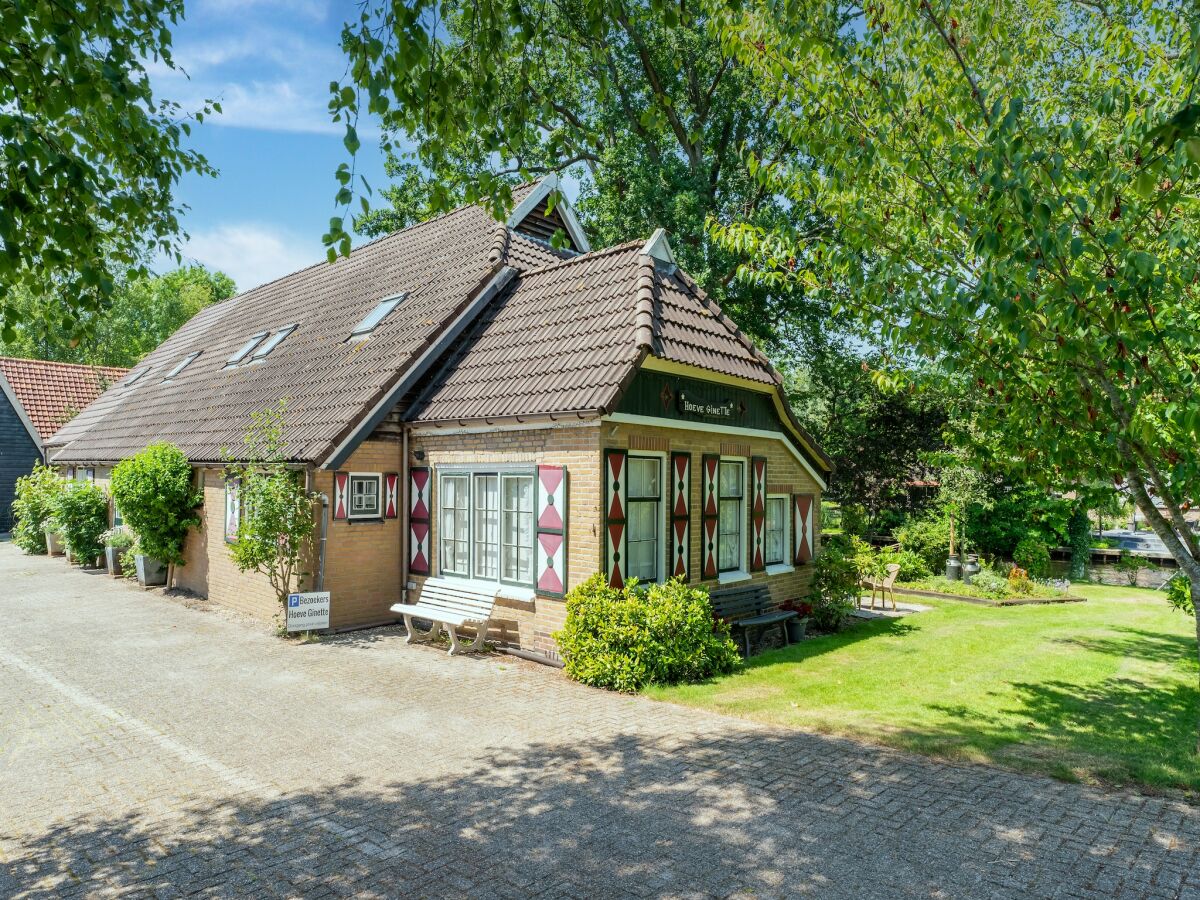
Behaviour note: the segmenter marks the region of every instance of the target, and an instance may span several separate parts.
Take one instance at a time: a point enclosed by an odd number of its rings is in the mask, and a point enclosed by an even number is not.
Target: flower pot
[[[45,531],[48,555],[53,556],[63,555],[65,552],[65,545],[61,535],[48,529]]]
[[[786,624],[788,640],[793,643],[798,642],[803,640],[805,636],[808,622],[808,617],[799,617],[787,620]]]
[[[958,555],[954,554],[949,556],[946,563],[945,576],[949,581],[959,581],[962,575],[962,566]]]
[[[160,586],[166,584],[166,565],[161,561],[142,554],[136,554],[135,559],[136,571],[139,584],[143,586]]]
[[[120,577],[124,574],[121,564],[121,555],[123,551],[119,548],[111,547],[105,547],[105,558],[108,572],[113,577]]]

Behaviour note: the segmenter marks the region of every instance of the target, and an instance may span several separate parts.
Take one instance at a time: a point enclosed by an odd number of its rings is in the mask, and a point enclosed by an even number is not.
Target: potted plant
[[[160,560],[143,553],[136,553],[134,557],[138,582],[144,587],[167,585],[167,566]]]
[[[787,635],[790,644],[804,640],[813,606],[807,602],[795,600],[789,600],[781,606],[781,610],[796,612],[797,616],[786,621]]]
[[[46,542],[47,552],[49,556],[58,556],[66,554],[66,547],[61,533],[52,517],[46,524],[44,530]]]
[[[58,497],[55,508],[54,521],[68,551],[68,560],[85,566],[98,565],[104,550],[104,535],[107,527],[108,497],[102,488],[93,484],[80,482],[68,485],[67,489]]]
[[[57,531],[50,526],[57,497],[64,489],[64,481],[53,468],[37,464],[29,475],[17,479],[12,509],[14,520],[12,535],[13,542],[25,552],[31,554],[48,553],[48,531]],[[59,554],[62,550],[61,543],[57,545]]]
[[[107,570],[112,577],[122,577],[124,573],[122,558],[126,551],[133,547],[135,539],[131,533],[123,528],[118,527],[105,532],[104,536],[105,554]]]

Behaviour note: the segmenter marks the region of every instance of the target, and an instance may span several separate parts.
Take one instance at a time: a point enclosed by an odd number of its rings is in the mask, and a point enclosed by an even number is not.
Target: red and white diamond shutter
[[[625,557],[626,543],[626,479],[627,453],[623,450],[608,449],[604,451],[605,505],[605,570],[610,586],[619,589],[624,586],[626,567]]]
[[[349,498],[349,472],[334,472],[334,486],[333,519],[338,520],[348,520]]]
[[[751,457],[751,500],[750,515],[752,540],[751,571],[759,571],[765,569],[766,468],[767,460],[762,457]]]
[[[686,581],[690,580],[690,516],[691,510],[690,477],[691,454],[686,452],[672,452],[670,458],[672,482],[671,521],[671,555],[670,569],[671,577],[678,577]]]
[[[398,481],[399,477],[398,473],[384,473],[384,480],[385,491],[384,504],[384,519],[394,519],[398,517]]]
[[[815,496],[811,494],[793,494],[793,520],[792,524],[793,546],[793,558],[794,564],[799,565],[810,561],[813,557],[815,518]]]
[[[719,513],[718,483],[719,455],[702,455],[701,510],[702,538],[701,558],[702,562],[702,579],[716,578],[718,574],[717,536]]]
[[[416,575],[428,575],[431,571],[430,559],[432,507],[432,472],[430,467],[411,467],[410,471],[409,550],[409,572]]]
[[[567,471],[565,467],[555,466],[538,466],[537,539],[539,554],[536,586],[538,593],[562,597],[566,590],[566,571]]]

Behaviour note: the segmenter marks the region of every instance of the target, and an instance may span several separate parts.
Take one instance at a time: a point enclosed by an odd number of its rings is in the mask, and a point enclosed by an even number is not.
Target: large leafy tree
[[[0,3],[0,337],[9,341],[26,311],[12,299],[18,289],[58,306],[68,320],[103,308],[120,277],[144,272],[143,260],[155,252],[175,253],[180,227],[172,190],[184,172],[213,173],[205,158],[183,146],[191,124],[178,105],[154,98],[146,65],[173,66],[170,29],[183,15],[183,0],[121,0],[117,2],[34,0]],[[208,106],[190,116],[198,122],[210,111]]]
[[[351,63],[345,83],[335,84],[331,109],[347,123],[346,145],[353,154],[360,147],[355,122],[368,111],[382,121],[394,184],[384,193],[389,207],[360,215],[356,227],[368,234],[383,233],[464,201],[484,201],[499,213],[509,208],[512,184],[554,172],[577,176],[581,185],[580,212],[597,245],[646,237],[656,225],[669,229],[679,262],[759,337],[772,338],[774,321],[806,307],[800,293],[730,282],[741,255],[714,243],[703,229],[706,218],[747,220],[764,227],[803,228],[806,209],[784,201],[750,177],[746,157],[778,161],[792,153],[790,143],[769,114],[781,100],[778,92],[722,47],[701,6],[585,0],[449,2],[365,0],[358,20],[347,25],[342,40]],[[339,172],[339,201],[348,207],[362,188],[348,163]],[[350,248],[340,215],[326,237],[331,255]]]
[[[1052,0],[962,4],[943,0],[874,0],[865,6],[834,0],[805,5],[752,0],[724,23],[725,46],[785,99],[776,111],[778,126],[796,148],[796,156],[755,169],[762,188],[819,211],[837,226],[819,237],[748,223],[719,230],[724,241],[755,258],[744,274],[766,283],[795,281],[851,299],[852,310],[897,345],[975,382],[976,451],[1021,466],[1029,473],[1071,483],[1101,478],[1124,485],[1186,575],[1193,598],[1200,597],[1200,546],[1183,513],[1200,495],[1200,406],[1195,375],[1200,369],[1200,203],[1200,137],[1196,136],[1200,18],[1153,0],[1092,3]]]
[[[47,307],[36,297],[23,290],[14,292],[10,301],[20,315],[11,340],[0,341],[0,355],[4,355],[97,365],[131,367],[204,307],[232,296],[235,292],[234,282],[224,273],[209,270],[199,265],[190,265],[156,276],[138,276],[118,284],[109,303],[100,311],[85,314],[79,319],[62,317],[56,309]],[[84,332],[83,338],[77,335],[81,325]]]

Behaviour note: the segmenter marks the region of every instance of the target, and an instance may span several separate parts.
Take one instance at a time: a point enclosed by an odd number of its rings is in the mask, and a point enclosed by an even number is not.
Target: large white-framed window
[[[536,478],[532,469],[439,470],[438,477],[440,487],[436,515],[440,574],[530,588],[534,587]]]
[[[440,560],[439,564],[442,573],[467,578],[470,571],[470,476],[465,474],[443,476],[440,480],[440,492],[439,505],[441,513],[439,532]]]
[[[627,576],[644,583],[661,581],[663,568],[663,539],[665,534],[663,493],[664,485],[662,474],[664,457],[656,455],[631,455],[627,456],[626,501],[627,528],[626,541]]]
[[[768,494],[766,498],[764,534],[764,562],[767,567],[788,567],[787,551],[789,546],[788,535],[788,517],[789,499],[788,495],[774,495]]]
[[[350,505],[348,514],[349,520],[376,519],[381,518],[382,474],[376,473],[349,473],[349,491]]]
[[[745,571],[746,503],[746,459],[721,457],[718,466],[718,571],[723,574]]]

